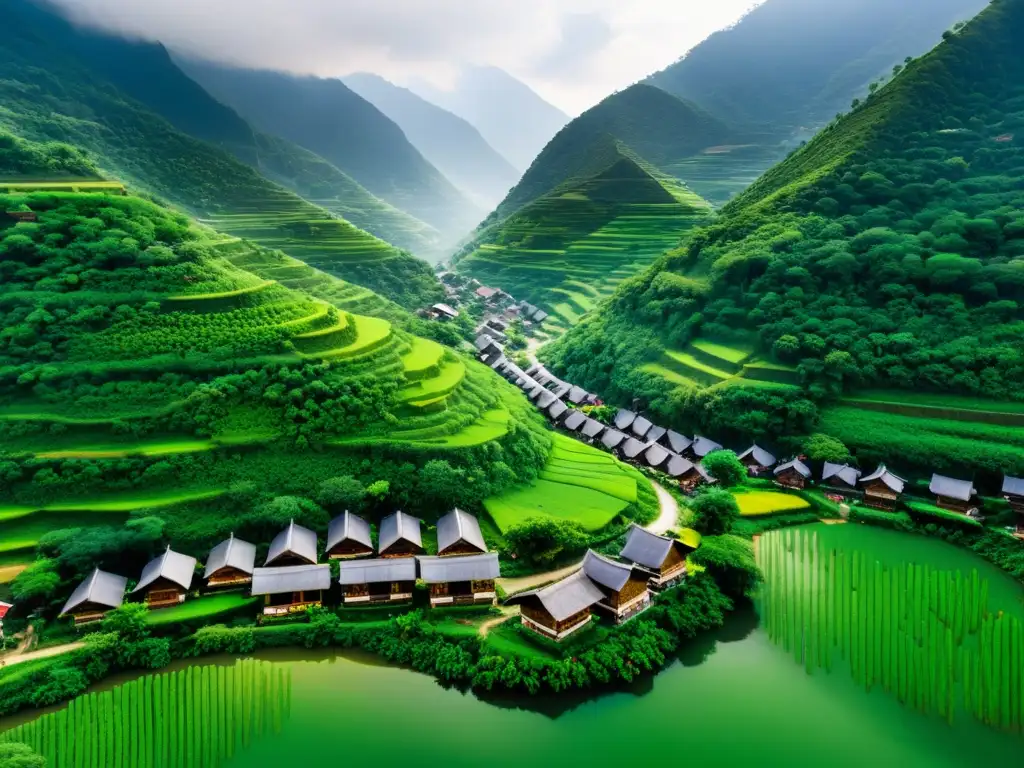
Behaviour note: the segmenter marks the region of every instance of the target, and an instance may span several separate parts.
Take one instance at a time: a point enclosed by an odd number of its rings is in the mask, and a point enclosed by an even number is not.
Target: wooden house
[[[1007,476],[1004,477],[1001,491],[1004,499],[1008,502],[1010,507],[1017,515],[1017,521],[1015,527],[1017,536],[1024,536],[1024,479]]]
[[[684,454],[695,461],[699,461],[709,454],[723,449],[722,445],[708,438],[699,435],[695,435],[694,439]]]
[[[412,557],[423,553],[424,549],[422,542],[420,519],[416,518],[399,511],[387,517],[381,522],[378,553],[381,558],[404,557]]]
[[[197,559],[172,551],[168,545],[165,552],[148,563],[143,570],[140,580],[131,594],[142,596],[148,608],[158,608],[176,605],[184,601],[191,587]]]
[[[600,441],[603,446],[610,450],[615,450],[627,439],[625,434],[614,429],[607,429],[602,436]]]
[[[654,424],[647,433],[646,440],[650,443],[660,443],[663,437],[667,434],[668,430],[665,428]]]
[[[509,602],[521,604],[521,621],[523,626],[558,643],[586,626],[592,619],[591,608],[604,598],[604,594],[585,574],[581,569],[562,580],[548,586],[515,595]]]
[[[562,425],[565,429],[571,432],[575,432],[582,428],[589,418],[581,410],[572,410],[565,418]]]
[[[208,556],[203,575],[208,589],[218,589],[242,586],[250,583],[255,565],[256,547],[251,543],[235,538],[232,533],[230,537],[213,548]]]
[[[263,567],[276,566],[314,565],[318,562],[317,547],[317,537],[315,532],[311,530],[298,525],[292,520],[287,528],[273,538]]]
[[[822,482],[830,490],[843,496],[860,493],[858,483],[861,476],[861,471],[847,464],[839,464],[825,461],[822,474]]]
[[[545,390],[540,393],[536,401],[536,407],[541,410],[546,410],[559,401],[556,395],[552,392],[545,389]]]
[[[660,443],[668,448],[672,453],[682,455],[689,449],[693,442],[691,439],[683,435],[672,430],[666,430],[665,434],[661,438]]]
[[[695,548],[678,539],[657,535],[634,524],[629,529],[625,545],[619,554],[621,558],[630,562],[649,575],[649,586],[657,591],[678,583],[686,575],[686,558]]]
[[[588,418],[580,431],[582,435],[587,441],[592,442],[599,438],[606,431],[606,426],[600,422],[592,418]]]
[[[547,417],[553,422],[557,424],[562,417],[568,413],[569,407],[563,402],[557,399],[547,410]]]
[[[618,447],[618,451],[621,458],[629,461],[636,460],[646,449],[646,444],[636,438],[630,437]]]
[[[65,604],[60,615],[72,617],[76,626],[102,620],[107,612],[120,606],[123,602],[127,578],[109,573],[96,568],[88,577],[79,584]]]
[[[325,555],[329,559],[349,559],[372,556],[373,549],[369,522],[347,510],[342,514],[336,517],[330,522],[328,530]]]
[[[863,500],[866,505],[885,510],[893,510],[905,486],[905,480],[889,471],[884,464],[879,464],[875,471],[868,475],[860,478],[859,485],[864,495]]]
[[[780,486],[793,489],[804,489],[812,476],[812,472],[803,462],[798,459],[794,459],[775,468],[773,472],[775,481]]]
[[[737,458],[747,469],[748,474],[756,477],[770,470],[777,464],[777,460],[774,455],[755,444],[737,456]]]
[[[441,518],[437,524],[437,544],[439,556],[464,555],[478,554],[487,552],[487,547],[482,534],[479,523],[476,517],[456,508]]]
[[[432,306],[429,314],[433,319],[447,321],[459,317],[459,313],[456,309],[449,305],[444,303],[437,303]]]
[[[614,425],[616,429],[624,432],[630,429],[633,423],[637,418],[637,413],[624,409],[619,409],[614,419]]]
[[[585,390],[575,385],[570,387],[570,389],[567,395],[569,402],[575,405],[586,404],[594,397]]]
[[[339,575],[343,605],[407,602],[412,600],[417,573],[416,562],[414,558],[389,558],[381,559],[347,561],[340,564]]]
[[[645,439],[650,430],[654,426],[651,421],[642,416],[637,416],[630,428],[631,431],[634,436],[641,439]]]
[[[684,493],[691,493],[700,486],[706,484],[714,484],[718,481],[705,469],[702,463],[694,463],[688,459],[678,457],[681,461],[670,460],[667,466],[670,475],[678,480],[680,488]]]
[[[936,504],[940,508],[965,514],[977,513],[977,492],[972,482],[952,478],[937,474],[933,474],[929,486],[929,491],[936,496]]]
[[[595,604],[595,609],[607,615],[618,625],[648,608],[652,604],[647,584],[650,575],[632,565],[614,561],[589,550],[583,562],[583,572],[603,593],[602,600]]]
[[[255,568],[253,574],[251,592],[253,596],[264,596],[263,616],[277,616],[306,611],[309,607],[322,605],[324,592],[330,589],[330,565],[303,564],[299,565]]]
[[[420,556],[416,558],[419,567],[420,577],[430,587],[430,601],[431,607],[462,604],[493,604],[496,599],[495,580],[501,575],[497,553],[484,553],[480,554],[449,557],[432,557]]]
[[[655,443],[650,443],[643,454],[644,463],[648,466],[658,469],[663,468],[668,462],[670,455],[669,451],[663,447]]]

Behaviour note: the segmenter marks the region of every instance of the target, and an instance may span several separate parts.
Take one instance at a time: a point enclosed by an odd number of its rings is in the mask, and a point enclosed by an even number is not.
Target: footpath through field
[[[0,666],[6,667],[16,664],[33,661],[63,654],[85,647],[85,643],[81,641],[50,647],[39,650],[26,653],[20,653],[6,657],[0,657]]]

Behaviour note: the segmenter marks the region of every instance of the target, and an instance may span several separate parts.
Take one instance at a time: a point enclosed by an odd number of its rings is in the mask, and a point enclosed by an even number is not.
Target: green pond
[[[735,613],[723,630],[693,643],[663,672],[628,690],[572,700],[550,697],[487,700],[439,685],[430,677],[351,656],[275,653],[244,660],[214,659],[156,674],[110,681],[64,708],[0,722],[0,738],[27,741],[48,757],[49,765],[75,768],[172,766],[240,768],[293,765],[404,766],[419,764],[454,766],[590,765],[641,765],[676,761],[707,766],[763,765],[810,766],[944,766],[1021,764],[1024,670],[1024,589],[969,553],[934,540],[852,525],[810,527],[766,534],[757,543],[766,582],[754,607]]]

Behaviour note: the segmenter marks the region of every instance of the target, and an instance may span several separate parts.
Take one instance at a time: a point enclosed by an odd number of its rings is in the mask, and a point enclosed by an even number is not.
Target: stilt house
[[[641,612],[650,606],[650,595],[647,585],[649,575],[631,565],[614,561],[588,550],[583,565],[583,570],[587,577],[599,587],[605,597],[594,608],[609,616],[617,625]]]
[[[934,494],[936,499],[936,505],[944,509],[965,514],[978,510],[976,501],[977,493],[971,481],[960,480],[933,473],[929,486],[930,492]]]
[[[693,550],[680,540],[655,534],[633,524],[629,529],[625,545],[620,553],[621,558],[630,562],[649,575],[648,586],[658,591],[678,583],[686,575],[686,557]]]
[[[825,462],[822,474],[822,481],[831,490],[839,494],[847,495],[859,492],[858,482],[861,476],[861,471],[847,464],[841,464]]]
[[[102,620],[107,612],[120,606],[123,602],[127,578],[109,573],[96,568],[75,590],[65,604],[60,615],[72,617],[76,626]]]
[[[863,500],[866,505],[885,510],[893,510],[905,486],[906,481],[888,470],[885,464],[879,464],[875,471],[868,475],[860,478],[859,484],[864,494]]]
[[[419,566],[420,577],[430,588],[430,599],[431,607],[458,604],[484,604],[493,603],[496,598],[495,580],[501,575],[497,553],[480,554],[450,557],[434,557],[420,556],[416,558]]]
[[[165,552],[148,563],[143,570],[140,580],[131,594],[143,596],[148,608],[158,608],[176,605],[184,601],[191,587],[197,559],[172,551],[168,545]]]
[[[521,604],[521,621],[523,626],[559,643],[585,626],[592,620],[591,608],[604,598],[604,593],[580,570],[562,580],[546,587],[515,595],[510,601]]]
[[[775,483],[781,486],[794,489],[804,489],[812,476],[812,472],[803,462],[798,459],[794,459],[775,468],[774,473]]]

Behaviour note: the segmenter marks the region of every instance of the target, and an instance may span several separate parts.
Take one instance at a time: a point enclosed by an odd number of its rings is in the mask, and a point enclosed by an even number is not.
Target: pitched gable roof
[[[370,525],[365,519],[346,511],[332,520],[329,525],[326,546],[326,551],[329,551],[345,540],[351,540],[363,545],[372,549],[372,543]]]
[[[138,592],[146,588],[159,579],[163,578],[188,590],[191,586],[196,562],[195,558],[172,551],[168,545],[164,553],[150,561],[144,568],[140,579],[132,593]]]
[[[670,454],[668,450],[652,442],[644,453],[644,460],[650,467],[659,467],[669,459]]]
[[[437,543],[439,552],[447,549],[461,540],[473,546],[482,552],[486,552],[487,548],[477,518],[457,508],[437,520]]]
[[[708,438],[698,435],[697,434],[691,446],[696,456],[702,458],[710,453],[723,449],[722,445]]]
[[[672,453],[665,468],[666,473],[673,477],[680,477],[690,471],[694,466],[693,462],[681,456]]]
[[[287,555],[292,555],[308,561],[314,565],[317,561],[317,534],[311,530],[298,525],[292,520],[287,527],[274,538],[270,545],[264,566],[268,566],[281,557]]]
[[[879,480],[896,493],[902,493],[905,486],[905,480],[904,480],[887,469],[885,464],[879,464],[875,471],[869,475],[861,477],[859,483],[866,484]]]
[[[1024,479],[1008,476],[1004,476],[1001,492],[1007,495],[1024,496]]]
[[[377,583],[410,582],[416,580],[417,572],[416,562],[414,558],[385,558],[379,559],[345,561],[340,563],[339,572],[339,585],[351,585]]]
[[[638,416],[633,422],[631,429],[634,435],[635,435],[639,438],[645,438],[647,434],[653,426],[652,422],[644,417]]]
[[[563,420],[563,425],[567,430],[576,431],[582,427],[588,420],[587,416],[582,411],[574,410]]]
[[[657,570],[661,568],[673,547],[673,539],[655,534],[633,523],[629,529],[625,545],[619,555],[625,559],[645,567]]]
[[[78,585],[61,610],[62,615],[67,613],[82,605],[89,603],[114,609],[122,604],[127,581],[125,577],[103,571],[96,567],[92,573]]]
[[[306,565],[256,568],[253,573],[251,592],[254,595],[279,594],[304,591],[325,590],[330,589],[330,566],[326,564],[308,564]]]
[[[571,403],[578,404],[590,397],[588,392],[580,387],[572,385],[568,393],[568,398]]]
[[[383,552],[400,540],[404,540],[422,548],[422,540],[419,519],[399,511],[383,519],[381,523],[378,552]]]
[[[416,558],[420,571],[420,578],[428,584],[485,580],[495,579],[500,576],[498,553],[483,553],[474,555],[450,557],[436,557],[420,556]]]
[[[569,576],[549,586],[515,595],[512,599],[515,603],[534,596],[556,621],[562,621],[599,602],[604,598],[604,594],[586,575],[581,569]]]
[[[777,460],[774,455],[755,444],[749,448],[737,457],[741,460],[748,458],[752,458],[757,465],[768,468],[774,466]]]
[[[256,554],[256,548],[254,544],[235,538],[233,534],[228,539],[223,541],[213,548],[208,557],[204,571],[204,578],[208,578],[216,572],[224,568],[232,568],[249,575],[253,572]]]
[[[621,590],[629,580],[633,572],[633,566],[611,560],[596,553],[592,550],[588,550],[583,562],[583,571],[592,581],[609,589],[615,591]]]
[[[622,445],[620,449],[624,457],[631,459],[635,458],[646,448],[646,444],[635,438],[631,437]]]
[[[690,438],[672,430],[668,430],[663,438],[662,442],[666,443],[671,450],[676,453],[681,453],[691,446],[693,442]]]
[[[607,428],[602,423],[589,417],[584,424],[582,429],[582,433],[584,436],[592,439],[597,437]]]
[[[557,420],[569,410],[568,406],[563,401],[556,401],[549,407],[547,412],[549,417],[553,420]]]
[[[956,479],[937,474],[933,474],[929,486],[929,490],[936,495],[968,502],[976,493],[973,482]]]
[[[812,475],[811,471],[803,462],[798,459],[794,459],[781,465],[780,465],[774,470],[774,474],[778,475],[791,469],[795,471],[806,479],[810,479]]]
[[[620,430],[625,430],[630,428],[637,417],[637,414],[631,411],[624,409],[620,409],[615,415],[614,422],[615,427]]]
[[[668,430],[655,424],[647,433],[646,438],[649,442],[658,442],[666,435]]]
[[[861,471],[846,464],[838,464],[829,462],[825,462],[822,475],[822,480],[829,480],[833,478],[837,478],[851,488],[856,487],[858,480],[862,474]]]
[[[609,449],[615,449],[627,438],[624,434],[614,429],[608,429],[604,434],[601,439],[602,444]]]

